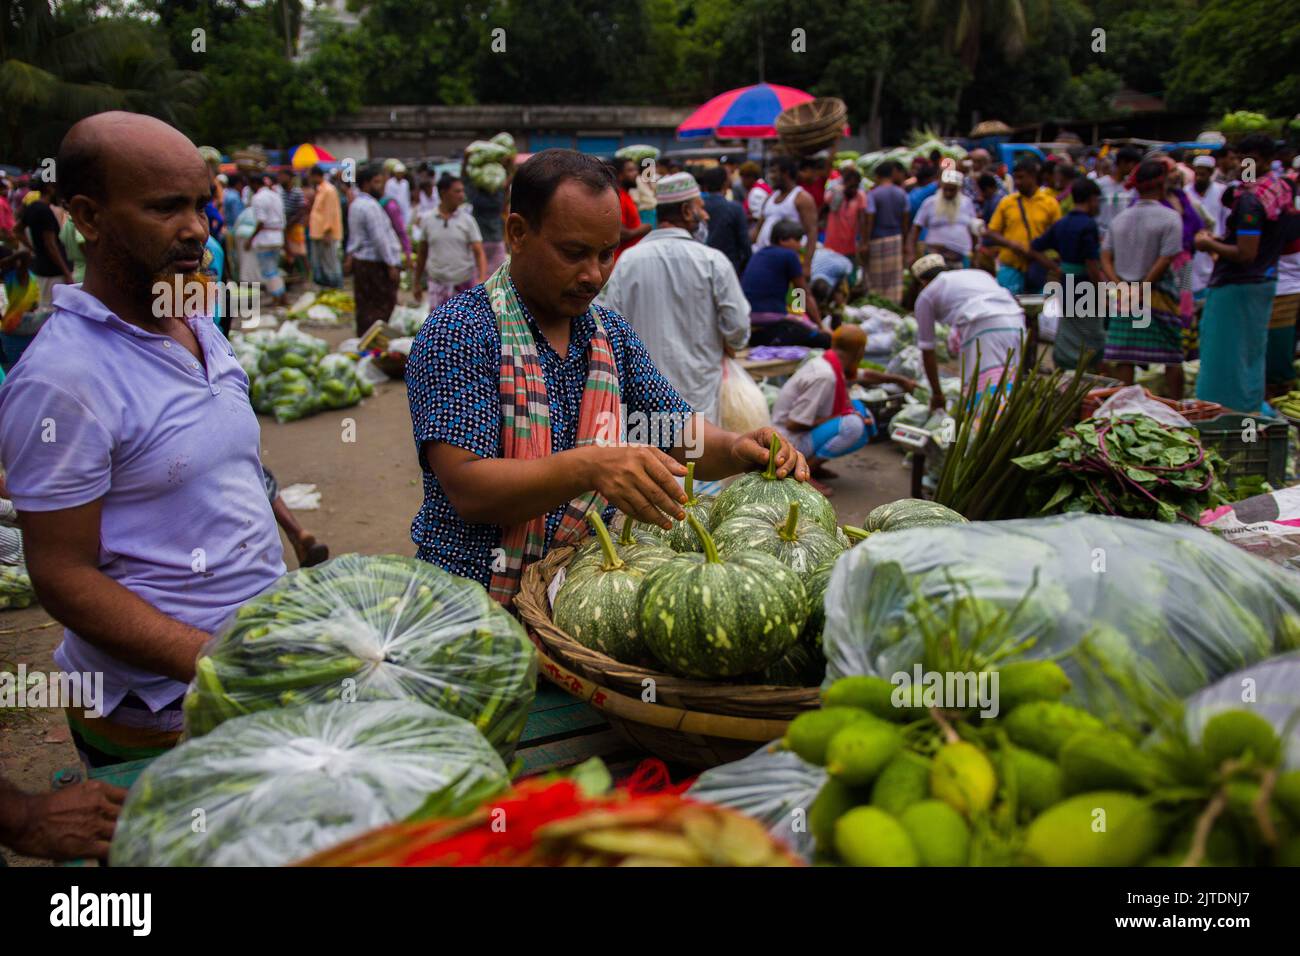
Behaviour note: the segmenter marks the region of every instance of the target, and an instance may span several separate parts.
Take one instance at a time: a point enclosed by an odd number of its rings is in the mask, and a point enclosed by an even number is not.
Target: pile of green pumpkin
[[[821,639],[825,616],[823,600],[834,562],[854,541],[882,527],[840,530],[831,502],[805,482],[775,476],[776,440],[767,470],[741,476],[714,498],[694,494],[694,464],[687,464],[685,518],[666,530],[636,524],[625,516],[620,537],[614,540],[596,510],[586,516],[596,535],[576,551],[553,603],[553,623],[581,644],[626,664],[661,668],[681,677],[783,686],[814,686],[823,680],[825,665]],[[913,520],[929,524],[938,505],[919,501]],[[893,525],[908,523],[891,512]],[[951,511],[947,520],[965,520]]]

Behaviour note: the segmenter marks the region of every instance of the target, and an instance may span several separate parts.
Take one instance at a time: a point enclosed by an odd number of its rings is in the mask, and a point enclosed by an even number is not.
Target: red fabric
[[[637,205],[627,190],[619,189],[620,203],[620,213],[621,225],[628,230],[639,228],[642,224]],[[640,237],[621,243],[616,250],[614,258],[616,262],[623,251],[640,241]]]
[[[844,256],[851,257],[856,253],[859,216],[865,213],[866,201],[864,194],[860,188],[851,200],[846,199],[840,205],[839,209],[829,211],[825,233],[825,243],[826,247]]]
[[[856,410],[849,397],[844,368],[838,354],[832,349],[827,349],[823,354],[823,358],[836,371],[836,382],[832,414],[837,417],[854,413]]]
[[[821,176],[809,183],[800,182],[800,184],[810,195],[813,199],[816,207],[819,211],[825,203],[825,190],[828,176]]]

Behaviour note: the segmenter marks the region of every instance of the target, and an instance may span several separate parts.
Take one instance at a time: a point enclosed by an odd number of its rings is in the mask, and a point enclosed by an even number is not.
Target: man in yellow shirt
[[[1033,240],[1043,235],[1061,216],[1060,206],[1049,190],[1040,190],[1038,180],[1038,162],[1026,157],[1016,165],[1013,175],[1015,191],[1001,200],[993,213],[984,236],[986,245],[1001,247],[998,258],[997,283],[1015,295],[1042,290],[1027,287],[1027,275],[1029,267],[1029,247]]]
[[[310,172],[310,179],[315,192],[308,221],[310,257],[314,282],[319,286],[341,289],[343,282],[342,271],[339,258],[339,244],[342,239],[342,222],[340,201],[337,190],[330,182],[319,165],[314,165]]]

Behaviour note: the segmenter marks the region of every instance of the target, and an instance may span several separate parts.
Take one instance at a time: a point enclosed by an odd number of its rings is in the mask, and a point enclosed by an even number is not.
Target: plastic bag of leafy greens
[[[265,374],[283,368],[308,369],[314,365],[330,351],[326,342],[300,330],[296,321],[286,321],[266,342],[259,360],[259,370]]]
[[[339,354],[325,355],[314,368],[312,377],[319,392],[321,405],[326,408],[343,408],[358,404],[363,396],[361,385],[356,373],[356,362],[348,356]]]
[[[1194,694],[1185,701],[1184,719],[1186,728],[1193,740],[1199,740],[1206,722],[1220,711],[1245,709],[1256,713],[1270,723],[1285,743],[1283,766],[1288,769],[1300,769],[1300,652],[1276,656],[1235,672]]]
[[[412,699],[471,721],[507,760],[513,752],[535,693],[537,656],[521,625],[477,583],[451,574],[429,563],[398,555],[366,556],[351,554],[285,575],[274,588],[245,603],[201,651],[194,678],[184,703],[185,730],[191,736],[201,736],[231,717],[264,709],[338,700]]]
[[[707,770],[701,774],[685,795],[689,798],[735,809],[763,823],[770,833],[807,861],[812,861],[814,842],[807,826],[807,812],[828,778],[825,769],[805,762],[794,752],[767,745],[744,759]]]
[[[908,345],[892,357],[886,367],[886,372],[890,374],[901,375],[919,382],[925,380],[925,376],[921,350],[916,345]]]
[[[468,722],[412,701],[375,701],[363,703],[332,703],[259,713],[231,720],[203,738],[186,741],[150,764],[131,788],[119,819],[109,855],[113,866],[271,866],[289,864],[373,828],[401,820],[430,806],[446,817],[465,813],[509,787],[509,774],[501,758]]]
[[[970,670],[1004,648],[1015,648],[1017,656],[1056,658],[1075,683],[1071,695],[1082,703],[1107,701],[1124,678],[1180,699],[1233,671],[1300,644],[1300,580],[1193,527],[1094,515],[1063,515],[1049,518],[922,527],[870,538],[839,559],[828,587],[824,638],[828,684],[846,674],[872,674],[888,678],[919,663],[928,670],[945,670],[941,642],[926,642],[926,636],[955,634],[959,648],[977,645]]]
[[[253,381],[250,391],[250,399],[255,410],[264,414],[273,414],[279,422],[283,423],[300,419],[318,411],[321,406],[321,396],[309,375],[301,369],[284,367],[260,376]]]

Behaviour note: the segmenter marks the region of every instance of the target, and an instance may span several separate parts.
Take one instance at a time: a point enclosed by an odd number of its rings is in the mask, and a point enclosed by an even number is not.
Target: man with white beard
[[[941,254],[949,266],[969,266],[973,241],[972,224],[979,220],[975,206],[962,190],[964,176],[954,168],[942,172],[940,190],[922,203],[912,227],[909,239],[909,262],[914,261],[920,254],[931,253]],[[924,228],[923,250],[917,248],[918,240]]]

